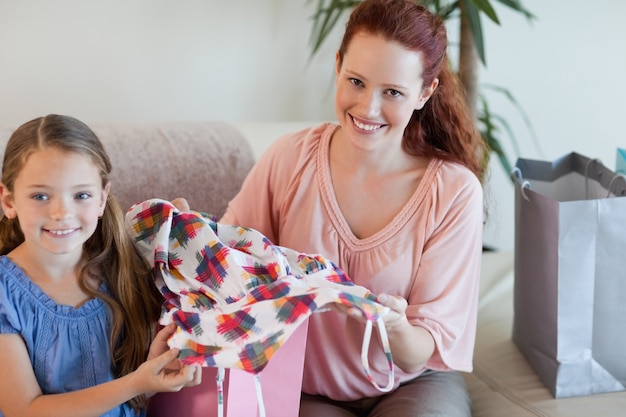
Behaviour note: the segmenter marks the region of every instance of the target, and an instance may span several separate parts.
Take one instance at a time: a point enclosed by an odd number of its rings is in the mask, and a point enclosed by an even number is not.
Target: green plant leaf
[[[482,28],[480,17],[479,9],[474,5],[473,0],[462,0],[463,2],[464,8],[472,33],[478,56],[485,67],[486,63]]]
[[[516,109],[522,118],[525,125],[529,132],[534,145],[539,152],[539,153],[543,153],[541,146],[535,131],[529,118],[527,114],[524,110],[519,102],[517,101],[509,90],[503,87],[490,84],[481,84],[482,87],[499,93],[504,95],[511,103]],[[519,148],[516,151],[519,156],[520,153]]]
[[[496,13],[491,4],[488,0],[471,0],[472,3],[481,11],[495,23],[499,25],[500,23]]]
[[[427,7],[430,11],[438,16],[443,20],[447,20],[453,16],[455,12],[459,12],[459,1],[447,2],[442,5],[439,0],[425,0],[420,3]]]
[[[351,9],[361,2],[357,0],[330,0],[328,3],[324,0],[318,0],[317,4],[316,11],[312,17],[314,23],[311,34],[311,41],[312,45],[311,50],[311,57],[317,52],[332,30],[336,25],[338,21],[345,12]]]
[[[532,13],[525,8],[524,7],[519,0],[495,0],[504,5],[522,14],[530,21],[531,21],[537,17],[532,14]]]

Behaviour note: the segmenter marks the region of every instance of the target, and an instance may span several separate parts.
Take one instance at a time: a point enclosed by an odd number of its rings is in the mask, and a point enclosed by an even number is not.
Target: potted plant
[[[490,151],[496,154],[502,167],[508,176],[512,168],[510,160],[501,144],[503,131],[507,134],[517,154],[519,151],[515,137],[506,120],[497,114],[492,112],[485,97],[479,90],[478,76],[479,64],[486,65],[485,46],[480,15],[484,15],[497,24],[501,24],[490,0],[423,0],[418,1],[447,22],[457,19],[460,26],[458,43],[452,43],[458,45],[458,67],[455,71],[465,91],[467,104],[477,123],[478,128]],[[343,15],[364,0],[318,0],[313,19],[311,38],[312,56],[316,53],[324,41]],[[538,144],[527,116],[509,91],[501,87],[490,85],[481,86],[505,95],[521,114],[537,146]],[[522,4],[520,0],[495,0],[523,15],[530,21],[535,18]]]

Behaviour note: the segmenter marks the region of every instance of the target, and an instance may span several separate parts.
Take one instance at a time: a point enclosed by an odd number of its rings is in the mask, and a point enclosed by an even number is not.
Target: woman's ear
[[[17,215],[13,202],[13,198],[12,194],[6,186],[2,183],[0,183],[0,200],[2,207],[3,212],[6,217],[10,219],[14,219]]]
[[[438,86],[439,82],[438,78],[435,78],[429,86],[423,87],[420,93],[420,96],[417,103],[416,110],[422,109],[426,103],[430,98],[435,91]]]

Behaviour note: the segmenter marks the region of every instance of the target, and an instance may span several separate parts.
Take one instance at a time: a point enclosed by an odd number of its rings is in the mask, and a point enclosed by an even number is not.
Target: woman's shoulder
[[[433,207],[437,207],[441,213],[447,213],[455,207],[459,210],[466,210],[471,207],[473,211],[482,213],[483,207],[483,190],[481,182],[471,170],[459,163],[436,159],[431,161],[430,170],[430,180],[426,188],[429,196],[433,203]]]
[[[274,161],[278,160],[288,162],[294,162],[305,159],[309,159],[316,151],[319,147],[320,141],[327,137],[331,136],[337,127],[337,125],[330,123],[324,123],[318,125],[309,127],[296,131],[285,134],[276,139],[268,148],[261,157],[260,160],[270,159]]]
[[[467,167],[459,163],[451,161],[436,160],[435,163],[437,166],[436,174],[441,182],[445,183],[447,187],[439,187],[442,188],[446,188],[450,191],[458,192],[464,190],[473,194],[477,193],[482,194],[482,186],[481,182],[475,174]]]

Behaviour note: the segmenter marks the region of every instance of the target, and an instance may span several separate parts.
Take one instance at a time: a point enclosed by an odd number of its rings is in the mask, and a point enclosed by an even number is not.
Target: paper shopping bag
[[[305,346],[307,334],[307,321],[302,324],[289,338],[260,374],[262,398],[266,415],[273,417],[296,417],[299,413],[299,409]],[[150,399],[147,417],[170,417],[174,416],[191,417],[218,417],[218,400],[216,379],[217,367],[204,367],[202,384],[195,387],[184,388],[180,392],[170,393],[158,393]],[[259,416],[259,408],[257,400],[257,393],[253,374],[239,369],[227,369],[223,387],[224,417],[250,417]]]
[[[555,398],[625,390],[626,382],[626,263],[626,181],[597,161],[576,153],[572,153],[552,162],[518,159],[515,170],[515,266],[513,339]]]
[[[617,148],[616,157],[616,167],[615,171],[617,174],[626,175],[626,148]]]

